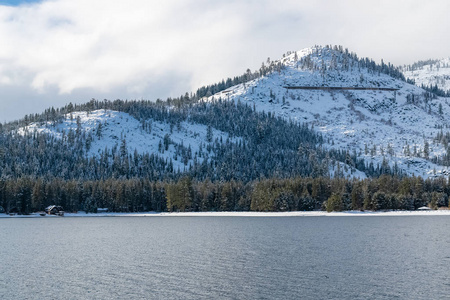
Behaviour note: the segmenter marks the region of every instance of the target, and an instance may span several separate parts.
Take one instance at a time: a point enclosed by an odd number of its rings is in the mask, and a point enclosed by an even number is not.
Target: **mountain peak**
[[[323,146],[332,151],[341,151],[352,153],[372,168],[383,166],[402,170],[405,174],[427,177],[449,173],[443,162],[446,157],[447,144],[437,142],[442,127],[450,126],[445,116],[450,113],[450,106],[446,99],[437,97],[418,87],[408,83],[399,68],[384,63],[378,64],[368,58],[362,59],[342,47],[316,46],[293,52],[289,52],[278,61],[280,66],[267,75],[233,87],[211,97],[210,100],[225,98],[231,101],[249,102],[256,110],[268,112],[282,118],[306,124],[322,134],[327,143]]]

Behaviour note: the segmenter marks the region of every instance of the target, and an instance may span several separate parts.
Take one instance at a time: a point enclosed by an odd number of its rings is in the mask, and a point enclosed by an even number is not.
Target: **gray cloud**
[[[447,15],[450,5],[447,1],[395,1],[377,0],[363,1],[351,0],[335,1],[319,0],[315,1],[273,0],[222,1],[190,0],[181,2],[173,0],[161,1],[54,0],[21,7],[0,7],[0,109],[0,121],[16,119],[27,113],[38,112],[49,106],[60,106],[70,101],[83,103],[91,98],[105,99],[153,99],[180,95],[187,91],[194,91],[200,86],[242,73],[247,68],[256,69],[268,56],[275,60],[288,50],[297,50],[317,44],[341,44],[358,54],[399,64],[409,63],[422,59],[450,56],[450,40],[446,38],[449,28]]]

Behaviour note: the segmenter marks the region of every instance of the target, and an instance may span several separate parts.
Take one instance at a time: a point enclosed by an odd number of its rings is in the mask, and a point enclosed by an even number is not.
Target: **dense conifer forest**
[[[112,212],[173,211],[300,211],[323,210],[331,211],[354,210],[413,210],[426,205],[434,209],[449,206],[450,185],[446,179],[424,180],[419,177],[408,177],[400,178],[393,176],[383,175],[377,178],[363,180],[322,177],[298,177],[282,179],[277,178],[263,179],[246,182],[235,180],[224,181],[194,180],[187,175],[176,180],[154,181],[145,178],[93,180],[65,180],[57,178],[47,179],[25,177],[0,180],[0,203],[6,211],[25,214],[42,210],[47,206],[53,204],[62,205],[66,211],[74,212],[80,210],[90,213],[97,212],[97,208],[107,208]]]

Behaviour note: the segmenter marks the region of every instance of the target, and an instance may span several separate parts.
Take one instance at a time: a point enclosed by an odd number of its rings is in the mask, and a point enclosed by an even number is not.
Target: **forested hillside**
[[[171,211],[238,210],[271,211],[275,210],[412,209],[423,205],[448,206],[448,190],[441,177],[447,174],[450,163],[449,124],[446,117],[450,112],[447,99],[410,84],[399,69],[388,63],[378,64],[367,58],[361,58],[340,46],[316,47],[290,52],[277,61],[267,61],[255,72],[248,70],[242,75],[200,88],[194,93],[156,101],[92,100],[84,104],[69,104],[60,108],[50,108],[39,114],[28,115],[20,120],[0,125],[0,204],[8,211],[27,213],[42,209],[48,204],[60,204],[70,211],[82,210],[95,211],[97,207],[106,207],[114,211],[167,210]]]
[[[256,112],[247,105],[221,101],[209,103],[184,104],[179,108],[147,101],[125,102],[93,101],[88,104],[93,110],[84,111],[84,106],[77,107],[78,111],[82,110],[84,114],[98,115],[98,110],[106,110],[106,114],[113,115],[115,110],[126,114],[113,123],[110,118],[105,122],[90,119],[91,127],[83,126],[78,113],[66,107],[57,112],[38,116],[30,122],[40,122],[43,128],[17,126],[15,130],[5,127],[1,137],[2,153],[1,177],[12,177],[35,176],[46,178],[56,177],[65,179],[100,180],[98,179],[143,177],[152,180],[175,179],[182,175],[188,175],[196,179],[227,180],[234,179],[248,181],[263,177],[288,177],[300,175],[306,176],[310,175],[319,176],[328,174],[328,164],[324,164],[331,154],[321,148],[322,137],[303,124],[295,123],[276,117],[270,113]],[[129,142],[134,133],[127,125],[127,118],[137,120],[140,128],[132,128],[143,135],[142,138],[153,139],[154,151]],[[198,144],[187,144],[189,136],[181,137],[178,142],[172,138],[178,132],[184,132],[192,136],[203,134],[204,139]],[[104,143],[105,134],[110,127],[119,128],[109,145]],[[332,156],[345,161],[347,154],[333,151]],[[58,125],[71,119],[73,127],[64,125],[62,130]],[[167,133],[162,134],[161,124],[166,124]],[[299,155],[299,146],[305,151]],[[89,152],[94,146],[98,151]],[[217,137],[214,133],[221,133]]]
[[[431,91],[415,86],[412,81],[406,81],[401,69],[383,61],[379,65],[369,58],[360,58],[355,54],[339,46],[317,46],[299,51],[289,52],[279,61],[270,65],[276,66],[281,65],[266,75],[227,89],[208,98],[211,101],[219,99],[245,103],[255,107],[256,111],[270,111],[277,116],[307,124],[323,136],[325,149],[344,150],[355,155],[359,159],[364,159],[367,166],[385,166],[405,174],[426,177],[445,176],[449,174],[449,148],[445,136],[449,135],[449,127],[450,104],[447,97],[440,97]],[[364,170],[367,175],[372,176],[376,173]]]

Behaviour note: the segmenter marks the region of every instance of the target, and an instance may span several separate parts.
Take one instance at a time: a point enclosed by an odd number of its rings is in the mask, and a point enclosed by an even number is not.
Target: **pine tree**
[[[427,159],[429,159],[430,151],[430,147],[428,141],[425,141],[424,146],[424,157]]]
[[[209,125],[207,126],[206,139],[208,143],[211,143],[213,140],[213,133],[211,125]]]

